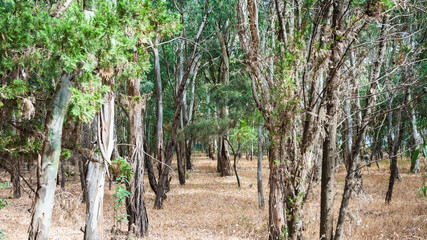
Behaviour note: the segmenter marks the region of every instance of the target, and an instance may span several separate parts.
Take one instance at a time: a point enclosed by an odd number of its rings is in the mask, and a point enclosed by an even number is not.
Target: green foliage
[[[416,162],[420,153],[420,149],[418,146],[414,151],[412,158],[412,163],[414,166]]]
[[[19,79],[17,79],[8,85],[4,86],[0,88],[0,96],[5,99],[12,99],[16,97],[24,94],[28,91],[27,86],[28,88],[28,84]]]
[[[426,199],[427,195],[427,191],[426,180],[427,177],[424,173],[423,176],[423,185],[420,187],[419,187],[418,191],[419,197],[425,197]]]
[[[63,148],[62,147],[61,152],[60,158],[64,161],[68,160],[72,155],[70,150],[65,148]]]
[[[255,131],[252,127],[247,124],[246,120],[242,119],[239,123],[237,127],[233,128],[230,133],[230,142],[232,142],[234,146],[236,142],[238,144],[239,144],[243,150],[249,150],[252,146],[253,143],[257,141],[257,136]]]
[[[128,163],[123,157],[119,157],[119,158],[113,160],[111,164],[112,164],[113,171],[117,177],[118,176],[120,179],[121,182],[122,180],[126,182],[130,180],[132,175],[133,175],[132,168]],[[117,179],[118,181],[120,180],[118,179]]]
[[[109,90],[108,86],[102,85],[100,81],[93,81],[89,82],[85,82],[81,83],[81,88],[70,88],[70,90],[73,94],[71,98],[70,111],[71,115],[75,120],[79,120],[84,122],[88,122],[92,120],[99,109],[100,105],[104,102],[103,101],[104,96]]]
[[[132,194],[128,191],[127,187],[129,184],[130,178],[132,174],[133,174],[131,170],[132,170],[131,166],[124,160],[126,159],[119,157],[121,158],[116,159],[112,161],[113,168],[115,167],[119,167],[119,169],[120,175],[116,178],[117,182],[117,186],[116,187],[115,192],[113,195],[115,198],[114,205],[115,221],[119,224],[120,224],[127,221],[128,214],[118,214],[118,211],[128,197]]]

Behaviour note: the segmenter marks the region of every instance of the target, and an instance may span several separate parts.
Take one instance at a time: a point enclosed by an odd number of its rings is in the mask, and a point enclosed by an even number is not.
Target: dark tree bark
[[[85,180],[87,176],[87,158],[82,156],[79,160],[78,162],[80,178],[82,193],[83,191],[82,203],[86,201],[87,189],[86,182]]]
[[[21,160],[18,158],[16,161],[16,162],[13,167],[13,170],[11,176],[11,181],[13,185],[13,198],[17,199],[20,198],[21,198],[21,192],[20,173],[20,164]]]
[[[232,174],[232,172],[230,160],[229,153],[226,143],[227,140],[228,142],[227,136],[220,136],[219,139],[219,143],[220,145],[218,149],[219,149],[218,152],[219,150],[218,158],[220,166],[220,172],[221,176],[231,176]]]
[[[176,149],[178,174],[179,180],[180,185],[185,185],[186,165],[185,161],[186,159],[185,143],[182,139],[177,145]]]
[[[405,112],[405,105],[407,104],[409,92],[409,89],[406,89],[406,91],[403,103],[399,112],[398,120],[398,124],[397,135],[394,141],[391,145],[390,166],[390,173],[388,191],[387,189],[386,195],[385,202],[389,204],[392,199],[392,197],[394,185],[396,179],[399,179],[399,173],[397,163],[398,156],[397,156],[402,143],[403,138],[405,129],[405,124],[406,120],[408,117],[406,113]]]
[[[151,157],[147,154],[145,154],[145,159],[144,163],[145,167],[147,170],[150,187],[153,191],[155,194],[157,191],[157,182],[156,178],[152,161]],[[147,146],[147,144],[148,143],[144,142],[144,146]],[[144,148],[147,149],[147,147]]]
[[[64,190],[65,190],[66,176],[64,165],[62,161],[61,162],[61,182],[60,186],[61,184],[61,189]]]

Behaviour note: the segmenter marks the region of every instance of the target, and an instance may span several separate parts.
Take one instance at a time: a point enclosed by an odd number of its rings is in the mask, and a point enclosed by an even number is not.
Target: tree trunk
[[[91,157],[88,167],[86,187],[87,185],[86,213],[85,240],[101,240],[103,235],[103,223],[102,225],[103,217],[103,202],[105,178],[105,167],[108,162],[109,164],[114,148],[114,112],[115,98],[114,93],[110,92],[105,97],[105,102],[101,107],[96,121],[97,125],[97,143],[102,157],[96,154]],[[108,81],[111,90],[114,83]]]
[[[81,157],[79,161],[78,160],[80,178],[81,184],[81,188],[83,193],[82,202],[84,202],[86,201],[87,189],[86,182],[85,180],[87,176],[87,160],[85,157]]]
[[[157,182],[153,166],[152,159],[147,155],[146,154],[146,158],[144,162],[145,166],[147,169],[149,182],[150,186],[154,193],[158,192],[157,191]]]
[[[86,204],[86,222],[84,236],[84,240],[103,240],[102,236],[103,222],[102,224],[103,208],[104,185],[105,179],[105,164],[97,154],[92,157],[94,158],[89,161],[86,182],[87,189]]]
[[[132,79],[128,81],[129,92],[129,96],[132,100],[129,105],[129,153],[128,158],[130,166],[131,164],[133,174],[127,187],[132,196],[126,198],[127,206],[126,206],[128,217],[128,231],[133,232],[138,237],[147,235],[148,231],[148,220],[144,198],[144,187],[143,183],[144,171],[144,148],[143,141],[144,137],[143,124],[143,110],[146,104],[145,96],[141,98],[140,89],[140,79]]]
[[[264,198],[263,194],[262,177],[262,159],[263,155],[262,150],[262,125],[260,124],[258,128],[258,153],[257,172],[257,184],[258,196],[258,200],[259,208],[264,208]]]
[[[270,187],[269,200],[269,240],[287,239],[287,235],[286,230],[287,229],[286,220],[287,219],[286,212],[285,196],[283,194],[284,183],[283,174],[283,169],[278,165],[282,164],[278,161],[279,157],[279,142],[274,139],[271,144],[270,149],[269,165],[270,165],[269,183]]]
[[[320,221],[320,239],[328,240],[332,239],[333,225],[333,213],[334,197],[335,193],[334,188],[334,180],[336,161],[337,123],[337,109],[338,101],[337,92],[335,88],[335,82],[327,82],[326,97],[326,112],[328,120],[325,124],[325,139],[323,143],[322,168],[321,187],[321,198]]]
[[[414,144],[414,149],[412,150],[411,157],[411,164],[410,171],[414,173],[416,173],[420,172],[420,156],[422,140],[421,136],[417,128],[416,121],[416,117],[414,104],[410,104],[410,119],[412,135],[413,140]],[[411,95],[410,93],[409,96],[409,102],[412,102]]]
[[[403,140],[404,133],[405,127],[405,123],[407,116],[404,112],[405,106],[408,100],[409,89],[407,89],[405,95],[403,104],[399,112],[398,123],[397,135],[396,138],[392,144],[392,147],[390,159],[390,174],[388,190],[387,191],[385,201],[386,203],[390,203],[392,196],[395,179],[399,178],[399,173],[397,163],[397,155]]]
[[[21,193],[20,174],[20,163],[21,161],[19,157],[18,157],[16,161],[12,167],[13,167],[13,170],[11,176],[11,181],[13,184],[13,198],[17,199],[20,198],[21,198]]]
[[[60,186],[61,184],[61,189],[64,190],[65,190],[65,186],[66,178],[65,170],[63,162],[61,160],[61,182]]]
[[[369,122],[370,122],[376,105],[376,91],[378,83],[377,81],[379,77],[386,47],[385,40],[385,35],[387,31],[387,26],[388,16],[384,15],[383,17],[380,31],[379,42],[377,57],[374,63],[373,69],[370,75],[370,86],[367,92],[365,108],[363,118],[361,118],[361,112],[359,117],[356,118],[358,128],[356,136],[348,161],[349,165],[345,181],[344,190],[339,213],[336,229],[335,240],[340,240],[343,236],[344,225],[351,194],[354,188],[356,178],[356,183],[359,179],[361,180],[360,170],[358,167],[359,162],[358,160],[363,141],[365,140],[365,134],[367,130]],[[360,177],[355,177],[359,175]]]
[[[56,180],[61,150],[61,142],[63,122],[69,101],[71,96],[69,89],[71,76],[65,73],[62,77],[57,87],[53,98],[47,113],[45,123],[45,134],[46,138],[44,141],[42,153],[42,163],[40,175],[40,184],[37,189],[35,196],[34,210],[33,210],[31,223],[29,229],[29,240],[38,239],[47,240],[49,236],[54,200],[54,196],[56,188]]]
[[[155,87],[157,99],[157,113],[156,136],[156,156],[158,161],[158,166],[159,176],[162,171],[162,163],[164,162],[165,152],[163,138],[163,117],[162,88],[162,84],[160,68],[160,63],[159,52],[157,46],[151,47],[154,57],[154,66],[156,82]],[[157,40],[156,43],[157,45]]]
[[[186,159],[185,158],[186,168],[187,170],[191,170],[192,168],[191,156],[192,152],[192,139],[188,139],[185,143],[185,148],[186,148],[185,153],[185,157]]]
[[[232,172],[230,160],[229,153],[228,149],[226,145],[226,140],[227,136],[220,136],[219,138],[219,142],[221,147],[219,149],[219,157],[218,155],[220,166],[220,172],[221,176],[231,176],[232,174]]]
[[[176,149],[177,157],[177,161],[178,173],[179,181],[180,185],[185,185],[186,166],[185,162],[186,158],[185,148],[185,144],[184,140],[182,140],[178,142]]]

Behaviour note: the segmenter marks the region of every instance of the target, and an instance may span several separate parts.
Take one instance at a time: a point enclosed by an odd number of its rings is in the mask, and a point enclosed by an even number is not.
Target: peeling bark
[[[40,175],[40,184],[37,189],[35,196],[34,210],[33,210],[31,223],[29,229],[29,235],[28,239],[34,240],[38,239],[43,240],[47,240],[49,236],[52,214],[54,203],[54,196],[56,188],[56,181],[61,150],[61,141],[63,124],[66,110],[70,100],[71,94],[69,90],[71,75],[69,74],[64,74],[56,89],[54,96],[48,110],[45,123],[45,134],[46,138],[43,145]]]

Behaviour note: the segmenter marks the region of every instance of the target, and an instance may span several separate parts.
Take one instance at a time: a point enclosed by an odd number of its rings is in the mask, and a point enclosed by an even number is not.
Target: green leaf
[[[416,148],[413,155],[412,159],[412,163],[414,166],[418,158],[420,152],[420,148]]]

